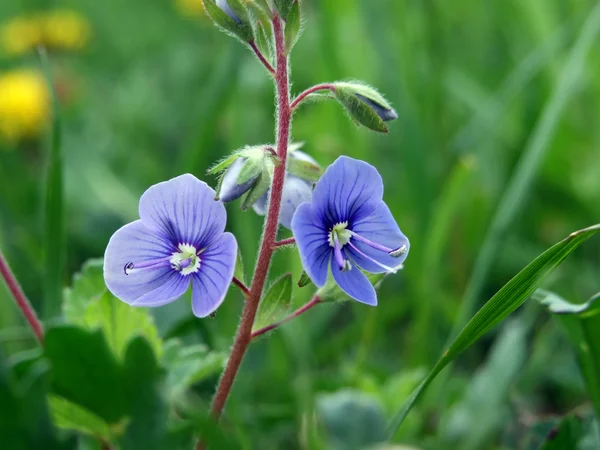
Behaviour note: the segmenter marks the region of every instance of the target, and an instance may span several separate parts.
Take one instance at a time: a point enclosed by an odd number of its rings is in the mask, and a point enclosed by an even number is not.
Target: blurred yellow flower
[[[0,75],[0,136],[9,141],[17,141],[21,139],[39,136],[44,129],[50,114],[51,99],[49,89],[43,76],[39,73],[28,70],[16,70]]]
[[[0,26],[0,44],[7,54],[14,55],[20,55],[34,50],[36,46],[43,45],[50,49],[63,50],[79,50],[88,42],[91,33],[90,26],[86,18],[76,12],[67,10],[57,10],[26,17],[17,17],[12,19]]]
[[[190,17],[204,17],[204,5],[203,0],[175,0],[177,8],[183,15]]]

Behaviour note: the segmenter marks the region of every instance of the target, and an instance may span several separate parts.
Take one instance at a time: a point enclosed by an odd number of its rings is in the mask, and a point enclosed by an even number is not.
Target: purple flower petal
[[[172,270],[168,260],[176,248],[163,236],[157,235],[139,220],[124,226],[115,232],[108,244],[104,258],[104,276],[106,284],[110,292],[121,300],[129,304],[137,306],[158,306],[176,300],[188,289],[189,279]],[[139,265],[156,262],[156,268],[149,270],[132,271],[126,276],[124,268],[129,262]]]
[[[329,262],[332,249],[328,241],[328,231],[317,218],[311,203],[303,203],[297,209],[292,220],[291,227],[295,238],[302,262],[304,268],[311,279],[317,286],[321,287],[325,285],[327,279]]]
[[[281,207],[279,217],[279,223],[287,229],[291,229],[291,222],[295,212],[300,205],[305,202],[310,202],[312,199],[312,187],[311,183],[293,175],[287,175],[285,179],[282,197]]]
[[[237,243],[234,236],[227,232],[212,243],[200,256],[201,263],[199,271],[193,275],[192,288],[192,307],[194,314],[198,317],[206,317],[215,311],[223,301],[225,297],[234,274],[237,254]]]
[[[331,264],[331,272],[336,282],[343,291],[352,298],[362,303],[373,306],[377,306],[377,296],[374,288],[368,279],[357,267],[353,266],[351,270],[343,272],[341,271],[339,266],[332,257]]]
[[[359,220],[372,214],[382,200],[383,194],[383,185],[381,177],[375,168],[366,162],[353,159],[342,155],[331,165],[327,169],[317,184],[313,194],[313,203],[317,212],[328,222],[328,226],[332,226],[338,223]]]
[[[207,245],[224,231],[226,220],[226,210],[222,203],[214,200],[215,192],[206,184],[190,174],[185,174],[164,182],[159,183],[149,188],[142,196],[140,200],[139,211],[140,217],[145,226],[153,230],[158,234],[173,242],[189,244],[201,248]]]
[[[369,257],[384,265],[394,268],[402,264],[408,255],[408,250],[410,246],[409,240],[400,230],[387,205],[385,205],[382,201],[373,214],[360,220],[352,224],[352,231],[369,240],[392,249],[397,249],[406,244],[407,249],[406,253],[398,257],[393,257],[383,251],[374,248],[354,238],[351,239],[352,244]],[[349,246],[346,246],[347,250],[352,260],[363,269],[372,273],[384,273],[386,270],[371,261]]]

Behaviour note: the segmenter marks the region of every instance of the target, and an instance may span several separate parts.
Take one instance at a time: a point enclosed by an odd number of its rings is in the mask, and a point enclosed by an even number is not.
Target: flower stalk
[[[336,88],[333,84],[323,83],[325,84],[319,84],[307,89],[298,95],[293,101],[291,105],[292,112],[309,96],[309,95],[320,91],[327,90],[334,92]]]
[[[285,43],[285,39],[282,19],[274,13],[273,26],[276,48],[276,66],[275,77],[277,97],[277,142],[276,149],[277,155],[281,162],[274,170],[269,207],[266,219],[260,251],[254,275],[242,316],[227,365],[220,380],[211,408],[211,413],[216,420],[220,417],[247,349],[252,339],[252,329],[267,276],[275,246],[284,180],[290,132],[291,118],[288,59]],[[199,450],[204,447],[200,440],[195,448]]]
[[[43,328],[31,304],[24,293],[10,268],[7,261],[0,250],[0,273],[4,279],[19,309],[30,326],[34,333],[39,343],[43,345],[44,333]]]
[[[301,315],[307,311],[311,309],[318,304],[321,303],[321,299],[316,295],[313,299],[286,317],[279,321],[264,327],[252,333],[251,337],[254,339],[268,332],[297,317]]]
[[[275,76],[275,70],[267,60],[255,43],[255,41],[250,41],[249,44],[250,47],[260,61],[271,75]]]

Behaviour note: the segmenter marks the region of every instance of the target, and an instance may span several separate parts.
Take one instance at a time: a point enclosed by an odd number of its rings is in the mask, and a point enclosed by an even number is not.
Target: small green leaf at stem
[[[253,332],[272,324],[285,317],[289,310],[291,304],[292,294],[292,274],[288,273],[279,278],[269,289],[261,301],[258,311],[257,316],[252,329]]]
[[[286,51],[289,55],[299,36],[301,24],[301,16],[299,2],[295,1],[292,6],[287,19],[285,27],[285,41]]]

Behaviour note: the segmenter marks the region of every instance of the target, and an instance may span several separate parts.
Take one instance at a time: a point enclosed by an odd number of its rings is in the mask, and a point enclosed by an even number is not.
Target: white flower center
[[[195,247],[189,244],[179,244],[178,248],[180,252],[174,252],[169,261],[173,269],[178,271],[185,276],[198,272],[201,261],[198,252]]]
[[[335,247],[335,239],[337,236],[337,240],[341,248],[349,242],[352,235],[351,231],[347,229],[348,223],[346,220],[346,222],[342,222],[335,225],[330,232],[328,238],[329,244],[331,247]]]

